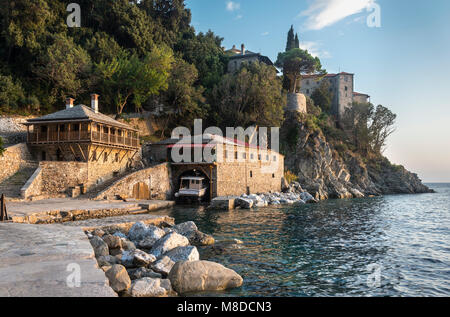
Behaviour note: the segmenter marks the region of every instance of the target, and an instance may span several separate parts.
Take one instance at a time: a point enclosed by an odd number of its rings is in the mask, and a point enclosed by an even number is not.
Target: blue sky
[[[393,163],[401,164],[418,174],[425,182],[450,182],[450,0],[421,1],[401,0],[271,0],[187,0],[187,5],[192,11],[192,23],[197,31],[213,31],[224,39],[223,45],[230,49],[234,43],[238,48],[243,42],[249,50],[262,53],[275,60],[278,53],[285,48],[287,31],[292,23],[299,34],[302,47],[306,48],[321,58],[322,63],[329,73],[343,71],[355,73],[355,90],[372,95],[372,103],[387,106],[398,115],[396,132],[390,139],[385,153]],[[367,17],[374,11],[367,11],[374,2],[381,10],[381,27],[370,28],[367,24]]]

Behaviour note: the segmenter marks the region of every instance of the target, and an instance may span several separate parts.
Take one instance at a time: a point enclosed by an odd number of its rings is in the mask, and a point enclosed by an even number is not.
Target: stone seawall
[[[33,159],[25,143],[22,143],[12,146],[6,148],[2,156],[0,156],[0,183],[7,179],[13,175],[22,168],[27,166]]]
[[[108,188],[97,195],[96,200],[107,199],[113,199],[117,196],[128,197],[133,197],[133,190],[136,185],[140,184],[147,187],[150,197],[145,199],[164,200],[171,199],[173,194],[173,186],[171,176],[171,170],[169,164],[165,163],[160,165],[142,170],[136,172],[126,176],[116,182]]]
[[[77,186],[81,184],[86,184],[88,181],[88,164],[81,162],[54,162],[47,161],[45,162],[40,162],[42,178],[41,185],[41,191],[40,195],[50,195],[65,194],[68,188]]]

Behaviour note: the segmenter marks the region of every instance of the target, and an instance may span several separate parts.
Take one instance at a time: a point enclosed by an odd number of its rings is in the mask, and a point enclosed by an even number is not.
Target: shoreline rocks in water
[[[215,291],[238,287],[242,285],[242,277],[235,272],[217,263],[201,261],[197,246],[211,246],[215,243],[214,238],[199,231],[194,222],[188,222],[163,229],[137,221],[126,233],[118,226],[116,232],[109,231],[109,235],[99,228],[86,232],[94,251],[98,265],[105,273],[110,283],[110,287],[121,296],[128,297],[162,297],[173,296],[187,292],[199,292],[205,290]],[[177,278],[172,278],[177,288],[172,288],[172,282],[169,277],[176,266],[179,273],[180,268],[188,268],[191,284],[186,286],[185,281],[181,281]],[[184,263],[204,263],[191,266]],[[178,276],[177,272],[171,276]]]

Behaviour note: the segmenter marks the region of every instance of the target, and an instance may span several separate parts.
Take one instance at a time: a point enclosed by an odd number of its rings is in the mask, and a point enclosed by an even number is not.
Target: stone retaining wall
[[[88,164],[84,162],[60,162],[46,161],[44,162],[40,162],[41,172],[41,190],[40,195],[62,194],[66,192],[68,188],[77,186],[81,184],[86,184],[88,181]]]
[[[128,197],[133,197],[133,189],[136,184],[142,183],[149,187],[150,196],[149,199],[162,200],[167,200],[171,198],[173,194],[173,186],[171,178],[171,172],[169,164],[165,163],[160,165],[142,170],[128,175],[114,183],[113,185],[100,193],[98,195],[95,199],[99,200],[104,199],[113,199],[117,196]]]
[[[25,199],[27,199],[41,194],[42,182],[42,167],[38,167],[34,173],[31,177],[22,188],[21,191],[21,197]]]
[[[33,159],[27,147],[26,143],[23,143],[8,147],[4,151],[3,156],[0,156],[0,182],[2,182],[10,177],[16,173],[19,169],[24,167]]]

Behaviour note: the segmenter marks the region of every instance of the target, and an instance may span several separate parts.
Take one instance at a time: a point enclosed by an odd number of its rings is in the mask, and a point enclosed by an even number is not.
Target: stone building
[[[25,124],[27,128],[27,144],[32,154],[40,163],[40,167],[44,169],[42,173],[49,187],[55,187],[57,191],[63,192],[69,186],[83,185],[82,187],[88,190],[126,171],[134,158],[140,150],[139,131],[126,124],[121,123],[99,112],[98,107],[98,95],[92,94],[91,99],[91,108],[84,105],[73,106],[74,99],[68,98],[66,104],[66,109],[41,117],[27,120]]]
[[[241,45],[241,50],[236,49],[235,45],[232,49],[225,51],[231,56],[228,65],[228,72],[231,73],[235,71],[240,69],[243,63],[252,63],[257,62],[264,63],[267,65],[275,67],[273,63],[269,57],[261,55],[260,53],[256,53],[246,50],[244,44]]]
[[[354,92],[354,74],[343,72],[336,74],[328,74],[324,76],[316,75],[306,75],[302,77],[301,86],[301,93],[309,97],[313,94],[316,89],[325,81],[328,82],[330,91],[333,97],[332,102],[332,114],[334,114],[338,120],[341,120],[347,108],[351,106],[354,101],[359,102],[362,100],[368,101],[369,97],[368,95],[360,94]]]
[[[203,176],[209,181],[209,194],[211,199],[222,196],[231,196],[254,193],[277,192],[281,191],[282,179],[284,175],[284,156],[277,152],[268,149],[264,149],[234,140],[231,140],[214,135],[204,135],[200,143],[194,143],[194,138],[190,141],[180,143],[180,139],[169,139],[150,146],[153,160],[171,162],[172,178],[175,188],[179,188],[181,178],[185,176]],[[203,152],[207,147],[214,156],[212,160],[194,160],[195,150]],[[174,162],[171,155],[174,150],[178,153],[183,153],[190,151],[190,161]]]

